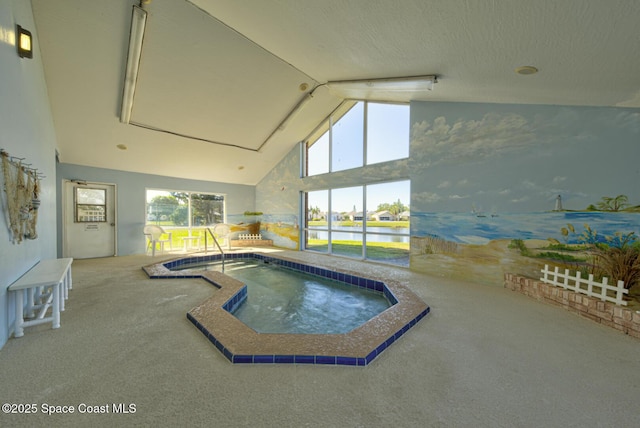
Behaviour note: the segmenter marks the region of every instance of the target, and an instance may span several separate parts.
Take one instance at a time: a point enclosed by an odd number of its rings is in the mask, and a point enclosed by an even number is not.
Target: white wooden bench
[[[64,303],[68,296],[68,292],[72,287],[71,265],[73,258],[65,258],[61,259],[51,259],[43,260],[38,263],[7,288],[15,294],[15,309],[16,317],[14,329],[14,337],[23,337],[25,327],[51,322],[54,329],[60,328],[60,311],[64,311]],[[49,316],[45,316],[50,307],[52,312]],[[34,311],[38,311],[37,316]]]

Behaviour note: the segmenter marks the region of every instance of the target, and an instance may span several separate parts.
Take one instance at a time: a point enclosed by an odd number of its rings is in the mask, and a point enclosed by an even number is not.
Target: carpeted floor
[[[26,404],[38,414],[0,414],[0,426],[169,426],[272,427],[626,427],[638,425],[637,399],[640,395],[640,341],[562,310],[538,302],[503,288],[452,281],[391,268],[308,253],[284,252],[287,256],[330,266],[347,266],[373,276],[382,269],[405,281],[431,308],[431,313],[367,367],[288,365],[233,365],[187,320],[185,313],[217,290],[203,280],[175,279],[149,280],[140,267],[160,259],[144,255],[73,261],[73,288],[61,318],[61,329],[51,330],[49,325],[27,328],[23,338],[11,338],[0,352],[0,403]],[[74,413],[46,415],[42,411],[63,409],[49,406],[73,406]],[[101,411],[108,409],[109,413],[86,413],[87,409]]]

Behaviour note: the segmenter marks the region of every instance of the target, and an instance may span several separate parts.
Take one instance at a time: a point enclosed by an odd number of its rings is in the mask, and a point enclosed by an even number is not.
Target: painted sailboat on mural
[[[640,129],[640,116],[635,110],[620,108],[614,109],[460,103],[437,104],[415,102],[412,107],[411,160],[413,167],[411,213],[411,268],[437,275],[454,276],[480,282],[501,284],[505,271],[536,277],[543,259],[570,260],[585,264],[585,242],[607,246],[620,242],[635,243],[634,238],[640,235],[640,208],[628,202],[640,200],[640,191],[628,174],[610,174],[605,162],[614,153],[626,153],[615,158],[615,171],[637,171],[638,149],[637,140]],[[620,196],[603,196],[614,192]]]
[[[477,208],[475,204],[472,204],[472,207],[471,212],[475,217],[482,218],[487,217],[483,210],[482,211],[482,207],[478,208]]]

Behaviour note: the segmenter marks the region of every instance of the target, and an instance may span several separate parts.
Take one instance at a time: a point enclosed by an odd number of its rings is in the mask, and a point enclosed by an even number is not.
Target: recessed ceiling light
[[[538,68],[531,66],[520,66],[515,69],[515,73],[522,75],[530,75],[534,74],[538,72]]]
[[[124,144],[118,144],[116,147],[121,150],[127,150],[128,147]]]

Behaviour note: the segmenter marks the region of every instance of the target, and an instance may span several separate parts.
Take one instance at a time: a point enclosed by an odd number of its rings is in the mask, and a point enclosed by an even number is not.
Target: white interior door
[[[64,257],[71,257],[79,259],[85,258],[108,257],[116,255],[115,185],[108,184],[65,181],[64,185],[63,234],[63,251]]]

